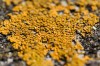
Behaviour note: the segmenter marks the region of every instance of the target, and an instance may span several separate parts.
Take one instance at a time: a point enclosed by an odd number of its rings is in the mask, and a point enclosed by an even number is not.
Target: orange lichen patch
[[[21,2],[23,0],[4,0],[2,1],[6,2],[7,5],[9,5],[13,2],[15,4],[17,4]]]
[[[63,12],[64,14],[69,13],[69,10],[65,8],[67,7],[64,7],[60,5],[58,6],[52,7],[50,11],[49,10],[50,15],[55,16],[59,14],[59,12]]]
[[[18,49],[18,54],[22,59],[26,61],[29,66],[54,66],[52,60],[46,60],[45,57],[48,52],[52,50],[54,52],[50,53],[52,59],[56,60],[60,62],[63,55],[67,61],[66,62],[65,66],[84,66],[84,64],[87,60],[84,56],[83,59],[81,59],[77,56],[79,55],[77,51],[75,50],[84,50],[84,49],[79,41],[76,42],[76,46],[72,44],[72,40],[75,39],[75,31],[78,30],[83,34],[86,32],[90,32],[92,26],[97,22],[98,22],[98,17],[95,15],[91,13],[89,13],[83,6],[84,14],[80,9],[79,13],[74,13],[73,16],[70,12],[71,9],[73,9],[75,8],[70,5],[69,4],[70,8],[65,7],[60,4],[59,4],[59,0],[55,1],[51,0],[35,0],[31,1],[26,1],[24,5],[23,4],[19,4],[19,5],[14,7],[12,11],[16,11],[7,15],[11,16],[11,19],[7,20],[3,21],[5,22],[0,23],[0,32],[3,34],[8,35],[8,40],[9,40],[13,43],[12,45],[17,51]],[[61,15],[58,14],[57,11],[62,11],[63,9],[64,13]],[[53,2],[54,2],[56,6],[49,5]],[[85,0],[83,0],[81,5],[84,6],[85,3],[83,1]],[[57,3],[58,5],[56,5]]]

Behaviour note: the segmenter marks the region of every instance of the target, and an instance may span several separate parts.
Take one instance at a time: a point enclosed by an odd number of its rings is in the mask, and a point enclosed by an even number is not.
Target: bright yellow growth
[[[84,35],[84,32],[90,32],[91,27],[97,22],[98,22],[98,17],[84,9],[84,7],[80,8],[74,15],[70,14],[70,9],[74,9],[74,5],[71,5],[70,1],[66,7],[61,5],[58,0],[54,0],[55,6],[52,5],[53,1],[51,0],[34,0],[32,1],[26,1],[24,4],[22,3],[13,8],[13,11],[15,11],[12,15],[12,13],[7,14],[11,16],[11,19],[7,20],[3,21],[5,22],[0,22],[0,32],[6,35],[9,35],[7,39],[14,43],[12,44],[14,48],[18,50],[18,54],[22,59],[26,61],[29,66],[52,66],[54,65],[52,61],[53,60],[47,60],[46,61],[45,56],[50,50],[54,51],[51,53],[50,54],[54,60],[60,61],[60,57],[61,59],[63,55],[64,57],[65,55],[67,62],[65,65],[66,66],[83,66],[87,59],[88,58],[84,57],[81,60],[78,56],[78,52],[76,50],[76,49],[82,51],[80,50],[85,50],[77,40],[77,44],[75,45],[72,44],[72,40],[75,39],[75,31],[78,30]],[[76,2],[84,6],[85,2],[88,3],[84,0],[81,1],[83,2]],[[59,16],[58,11],[62,11],[63,9],[64,13],[65,14],[60,15]],[[93,10],[95,10],[95,4],[91,1],[94,5]],[[7,0],[8,4],[9,4],[10,1]],[[55,5],[58,4],[60,5]],[[81,15],[82,13],[82,17]]]

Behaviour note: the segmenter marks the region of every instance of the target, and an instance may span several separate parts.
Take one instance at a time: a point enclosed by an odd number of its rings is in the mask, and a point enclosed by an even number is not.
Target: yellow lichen
[[[51,50],[54,52],[50,53],[50,54],[54,60],[60,61],[60,59],[63,56],[67,57],[65,58],[68,62],[64,65],[67,66],[84,66],[84,64],[88,59],[88,57],[83,57],[85,58],[81,59],[78,57],[78,52],[75,50],[84,50],[84,49],[79,41],[78,40],[75,46],[72,44],[72,40],[75,39],[75,31],[78,30],[84,35],[85,32],[89,32],[91,31],[91,27],[97,22],[98,22],[98,17],[94,14],[88,12],[88,10],[86,10],[84,6],[88,3],[84,0],[79,1],[75,2],[81,6],[78,12],[72,15],[69,10],[73,10],[75,8],[74,4],[72,7],[72,4],[68,3],[68,6],[65,7],[60,4],[59,4],[59,0],[31,0],[29,1],[25,1],[25,3],[24,5],[21,3],[13,8],[13,10],[15,14],[10,13],[7,15],[11,16],[11,19],[7,20],[6,20],[1,24],[0,25],[0,31],[2,34],[9,35],[8,38],[8,40],[14,44],[11,45],[15,48],[14,49],[18,50],[18,54],[22,59],[26,61],[29,66],[54,66],[53,62],[50,60],[45,60],[45,57],[47,53]],[[62,11],[63,9],[64,13],[61,15],[58,14],[58,11]],[[54,2],[56,6],[52,6],[51,3]],[[95,10],[97,9],[93,6],[92,9]],[[91,4],[94,5],[97,5],[92,2]],[[5,1],[9,4],[10,1]],[[56,5],[57,3],[58,5]]]

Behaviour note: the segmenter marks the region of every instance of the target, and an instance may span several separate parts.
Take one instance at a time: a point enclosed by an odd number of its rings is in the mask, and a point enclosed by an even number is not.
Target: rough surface
[[[21,64],[21,66],[26,66],[25,62],[23,61],[22,60],[19,56],[18,58],[17,50],[14,49],[9,41],[7,40],[5,35],[0,34],[0,66],[14,66],[12,65],[17,66],[19,65],[17,64]]]
[[[100,12],[100,3],[99,5],[100,0],[86,0],[88,1],[82,0],[3,0],[5,1],[0,1],[2,4],[1,8],[0,9],[0,17],[2,16],[0,23],[0,33],[4,34],[6,37],[5,36],[6,41],[10,41],[6,43],[12,47],[13,52],[10,53],[13,54],[11,55],[16,54],[15,56],[21,59],[17,59],[17,63],[12,60],[13,55],[11,58],[7,57],[6,59],[7,61],[7,63],[6,63],[2,62],[0,63],[3,64],[11,66],[17,66],[18,64],[22,66],[24,66],[27,64],[27,66],[83,66],[85,65],[90,66],[95,65],[99,66],[100,65],[99,60],[100,62],[100,28],[99,30],[100,24]],[[9,55],[9,51],[11,51],[11,48],[9,50],[9,46],[5,46],[5,44],[2,43],[3,47],[5,47],[5,49],[2,49],[2,45],[0,50],[2,50],[1,54],[2,55],[5,55],[7,53],[2,53],[8,51],[8,54],[6,55]],[[4,40],[2,37],[2,40],[3,42]],[[1,56],[1,58],[5,58],[2,56]],[[6,19],[5,17],[6,15],[7,17]],[[8,19],[8,16],[9,17],[11,18]],[[5,13],[4,11],[5,9]],[[7,64],[8,63],[9,62],[9,64]]]

